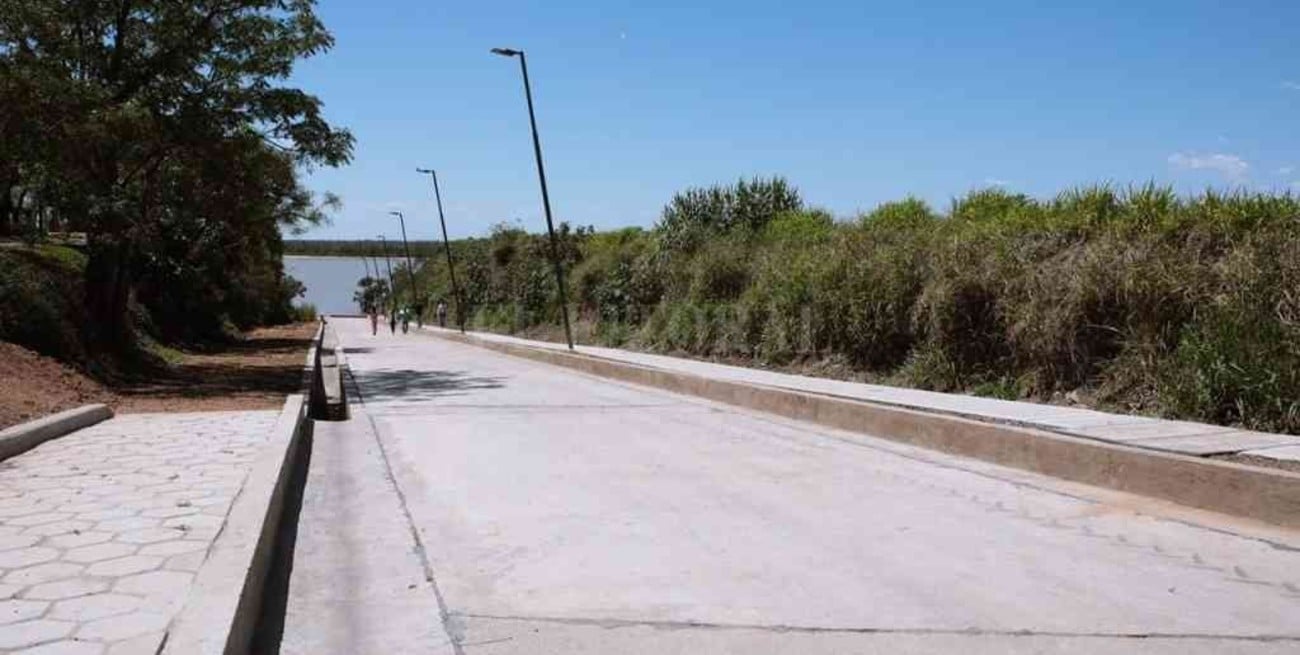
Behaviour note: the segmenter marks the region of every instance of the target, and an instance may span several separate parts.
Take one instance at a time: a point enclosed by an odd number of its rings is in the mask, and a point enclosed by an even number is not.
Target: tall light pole
[[[410,292],[413,303],[417,305],[417,322],[422,324],[422,307],[418,306],[421,304],[417,297],[417,288],[413,272],[413,265],[405,230],[403,213],[399,211],[390,211],[389,214],[398,217],[401,225],[405,255],[408,266],[408,280],[411,286]]]
[[[449,243],[443,208],[440,197],[440,192],[436,170],[417,168],[417,173],[430,175],[432,179],[444,244],[445,252],[453,294],[457,304],[457,320],[461,333],[465,334],[465,311],[464,302],[459,289],[456,278],[453,259]]]
[[[378,237],[381,241],[381,245],[386,261],[388,277],[390,285],[389,289],[390,303],[390,311],[395,313],[396,307],[395,305],[396,297],[394,282],[392,273],[391,262],[386,244],[386,237],[381,233]],[[376,269],[378,268],[376,261]]]
[[[490,52],[505,57],[518,57],[521,67],[529,115],[536,161],[540,182],[552,257],[558,289],[567,344],[570,350],[575,349],[569,319],[565,284],[559,250],[554,229],[541,149],[535,117],[525,53],[521,50],[502,48],[493,48]]]

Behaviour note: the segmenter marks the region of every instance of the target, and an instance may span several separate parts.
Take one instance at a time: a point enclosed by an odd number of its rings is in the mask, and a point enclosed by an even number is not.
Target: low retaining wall
[[[187,602],[170,626],[162,654],[167,655],[207,655],[247,653],[259,616],[265,580],[271,563],[277,533],[297,451],[312,424],[307,417],[305,397],[293,394],[287,398],[262,457],[254,464],[202,566],[197,573]]]
[[[1171,501],[1178,504],[1250,518],[1285,527],[1300,528],[1300,474],[1116,445],[1026,428],[795,391],[720,380],[626,363],[592,356],[483,340],[448,332],[436,332],[436,336],[603,377],[650,386],[836,428],[974,458],[1065,479]]]
[[[114,413],[104,404],[93,404],[61,412],[8,428],[0,432],[0,460],[7,459],[27,451],[47,441],[95,424],[112,417]]]

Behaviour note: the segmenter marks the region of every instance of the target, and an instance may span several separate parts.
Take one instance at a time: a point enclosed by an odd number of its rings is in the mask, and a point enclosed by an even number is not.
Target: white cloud
[[[1187,170],[1208,170],[1217,171],[1231,181],[1240,181],[1244,179],[1249,169],[1249,164],[1239,156],[1221,153],[1202,154],[1178,152],[1170,155],[1167,161],[1174,167]]]
[[[1284,89],[1300,91],[1300,82],[1288,80],[1281,83],[1281,87]]]

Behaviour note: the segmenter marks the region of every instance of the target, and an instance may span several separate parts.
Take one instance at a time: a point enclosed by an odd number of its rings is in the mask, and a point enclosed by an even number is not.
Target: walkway
[[[193,578],[261,446],[271,433],[278,411],[123,415],[49,442],[0,464],[0,599],[0,652],[127,655],[157,653],[165,628],[185,602]]]
[[[832,380],[611,348],[578,346],[577,351],[587,355],[717,379],[802,391],[962,416],[987,421],[1012,424],[1115,443],[1198,456],[1240,454],[1300,462],[1300,437],[1252,431],[1200,423],[1107,413],[1088,409],[933,392],[914,389]],[[478,339],[560,350],[566,349],[563,344],[534,341],[490,333],[472,333]],[[439,328],[426,327],[430,332]]]
[[[1300,533],[1261,530],[1242,522],[855,434],[835,431],[679,395],[618,383],[417,334],[372,337],[361,320],[337,319],[350,364],[413,533],[442,611],[424,616],[461,653],[989,653],[1294,653],[1300,645]],[[401,558],[410,553],[410,542],[374,543]],[[374,618],[356,628],[386,629]]]

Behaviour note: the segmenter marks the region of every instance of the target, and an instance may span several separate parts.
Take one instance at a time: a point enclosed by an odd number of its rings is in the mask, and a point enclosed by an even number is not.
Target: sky
[[[679,190],[755,176],[782,175],[799,188],[806,202],[847,218],[888,201],[916,195],[941,210],[972,189],[996,186],[1042,198],[1082,184],[1167,184],[1186,194],[1213,187],[1300,191],[1300,2],[1096,1],[1055,8],[1044,2],[765,1],[545,2],[399,0],[321,0],[317,10],[337,40],[333,50],[300,64],[291,82],[322,98],[328,119],[352,130],[357,140],[350,166],[310,171],[306,179],[312,190],[336,192],[344,202],[328,225],[312,229],[303,238],[335,239],[401,236],[393,210],[405,212],[409,239],[439,236],[430,180],[414,168],[437,168],[451,238],[486,234],[493,224],[516,221],[534,232],[545,228],[518,61],[490,55],[492,46],[526,50],[555,220],[604,228],[653,225],[665,203]]]

